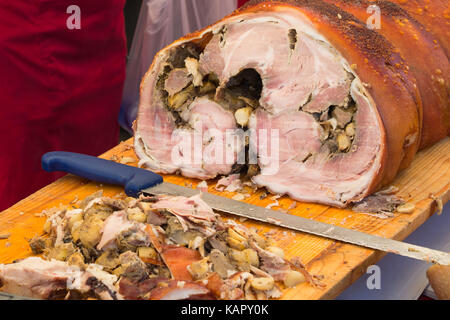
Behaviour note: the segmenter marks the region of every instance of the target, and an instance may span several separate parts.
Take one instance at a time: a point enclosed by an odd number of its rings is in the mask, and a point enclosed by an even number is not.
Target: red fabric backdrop
[[[41,169],[40,159],[45,152],[57,150],[70,151],[98,155],[117,144],[119,131],[117,120],[125,75],[126,47],[123,12],[124,0],[15,0],[11,1],[0,1],[0,124],[0,211],[8,207],[57,178],[60,174],[50,174]],[[81,11],[81,29],[68,29],[66,21],[72,15],[66,11],[71,4],[78,5]]]
[[[243,5],[250,0],[238,0],[238,7],[242,6]]]

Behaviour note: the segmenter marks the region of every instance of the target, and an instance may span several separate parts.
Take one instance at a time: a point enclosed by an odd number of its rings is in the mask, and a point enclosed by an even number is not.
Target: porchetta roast
[[[417,151],[437,142],[449,134],[449,50],[448,3],[444,0],[390,1],[308,0],[264,1],[254,0],[224,19],[202,30],[179,39],[158,53],[141,84],[141,98],[135,130],[135,149],[143,166],[160,173],[179,173],[185,176],[206,179],[237,173],[247,173],[255,184],[277,194],[287,194],[295,200],[318,202],[342,207],[362,199],[392,181],[398,172],[409,165]],[[380,26],[367,25],[371,16],[369,6],[378,7]]]

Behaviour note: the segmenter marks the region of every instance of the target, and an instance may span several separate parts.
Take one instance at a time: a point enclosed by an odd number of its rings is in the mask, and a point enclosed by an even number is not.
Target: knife
[[[416,259],[443,265],[450,265],[450,254],[448,253],[373,235],[281,212],[215,195],[210,193],[203,193],[201,198],[216,211],[250,219],[265,223],[272,224],[282,227],[368,248],[389,252]],[[126,195],[133,197],[137,197],[141,194],[181,196],[190,197],[200,193],[200,191],[162,181],[163,177],[148,170],[134,167],[95,157],[76,153],[56,151],[45,154],[42,158],[42,168],[48,172],[59,171],[69,173],[98,182],[124,186]]]

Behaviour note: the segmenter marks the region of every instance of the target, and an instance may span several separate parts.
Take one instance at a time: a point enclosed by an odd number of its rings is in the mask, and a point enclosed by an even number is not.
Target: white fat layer
[[[183,300],[188,299],[192,296],[205,294],[209,291],[200,287],[179,287],[175,289],[170,291],[160,299],[163,300]]]
[[[134,135],[135,152],[140,160],[138,163],[139,167],[144,167],[150,170],[154,170],[160,173],[165,174],[173,174],[178,170],[178,166],[171,164],[173,163],[168,163],[162,162],[152,156],[150,151],[145,143],[144,143],[140,134],[137,130]]]

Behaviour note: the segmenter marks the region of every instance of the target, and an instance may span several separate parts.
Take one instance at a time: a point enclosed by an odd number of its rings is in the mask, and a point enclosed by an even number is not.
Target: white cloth
[[[119,120],[120,125],[125,129],[131,132],[131,125],[136,117],[139,100],[139,86],[143,76],[150,66],[154,56],[157,52],[177,39],[189,33],[203,28],[222,18],[237,8],[237,0],[144,0],[141,9],[128,58],[127,69],[127,74],[125,82],[120,115]]]

